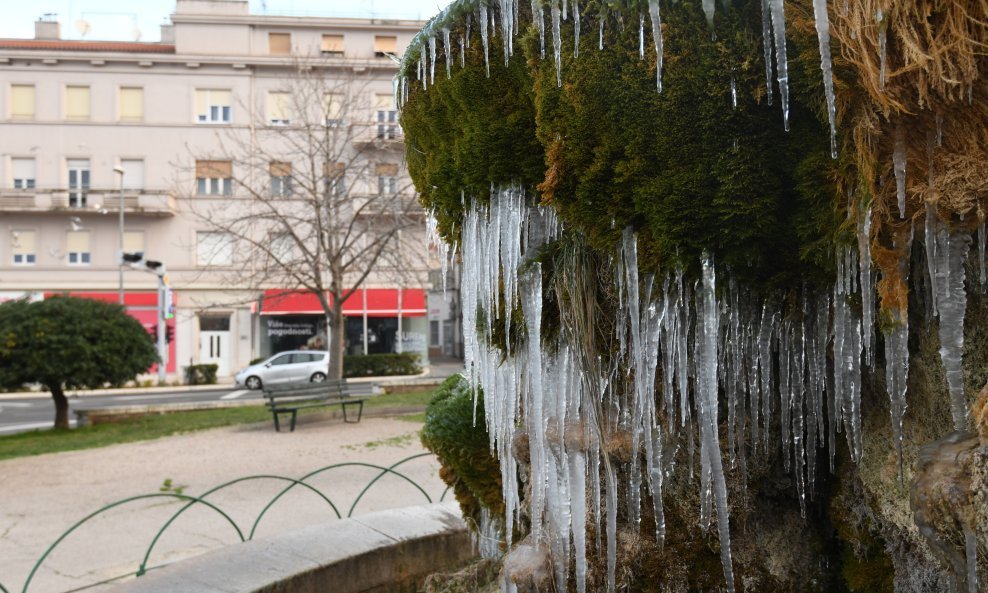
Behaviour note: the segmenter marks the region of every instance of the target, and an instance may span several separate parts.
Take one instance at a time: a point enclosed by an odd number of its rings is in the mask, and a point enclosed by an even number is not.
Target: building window
[[[119,121],[124,122],[141,122],[144,118],[144,90],[140,87],[120,87],[118,101]]]
[[[328,127],[339,127],[344,124],[343,113],[343,95],[338,93],[326,93],[324,96],[325,124]]]
[[[293,237],[288,233],[279,233],[272,236],[270,246],[271,244],[270,253],[274,263],[283,264],[291,262],[294,258],[294,249],[295,245]]]
[[[34,85],[26,84],[16,84],[11,86],[10,95],[10,118],[20,120],[33,120],[35,117],[35,89]]]
[[[12,180],[14,189],[30,189],[35,188],[36,182],[36,163],[34,158],[12,158]]]
[[[390,140],[395,139],[399,136],[400,128],[397,123],[397,113],[394,107],[394,100],[392,95],[380,94],[375,96],[375,106],[377,130],[377,139],[386,140]]]
[[[345,195],[346,191],[345,174],[345,164],[341,163],[324,163],[323,168],[323,172],[325,188],[325,192],[327,196],[340,196]]]
[[[227,123],[231,122],[231,91],[223,90],[197,89],[195,92],[196,121],[200,123]]]
[[[232,195],[232,161],[196,160],[196,167],[197,195]]]
[[[65,117],[67,120],[80,121],[90,120],[90,88],[87,86],[67,86],[65,92]]]
[[[90,161],[87,159],[69,159],[67,162],[68,171],[69,207],[74,208],[85,208],[87,200],[87,193],[90,187]]]
[[[342,57],[344,54],[344,36],[339,34],[323,34],[322,36],[321,51],[321,55],[329,57]]]
[[[290,33],[275,33],[273,32],[268,34],[269,40],[269,53],[273,55],[291,55],[291,37]]]
[[[143,190],[145,186],[145,173],[144,169],[145,165],[144,160],[140,159],[121,159],[120,163],[123,170],[123,188],[133,190]]]
[[[234,240],[228,233],[208,231],[198,231],[196,238],[197,265],[202,266],[229,266],[233,264]]]
[[[90,242],[90,235],[89,231],[68,231],[66,237],[66,248],[69,265],[88,265],[91,263]]]
[[[35,232],[28,230],[16,230],[11,232],[11,249],[13,257],[13,265],[33,265],[36,263],[35,242]]]
[[[380,57],[384,57],[389,54],[396,55],[397,38],[394,36],[375,36],[374,47],[375,56]]]
[[[123,251],[126,253],[143,253],[145,250],[145,240],[144,231],[126,231],[123,235]]]
[[[267,103],[267,116],[268,122],[272,125],[288,125],[291,120],[290,116],[291,108],[291,96],[289,92],[279,91],[269,91]]]
[[[286,197],[291,195],[292,191],[292,168],[291,163],[274,161],[269,164],[270,184],[271,196],[282,197]]]
[[[382,195],[397,194],[397,185],[398,165],[390,163],[381,163],[376,166],[376,172],[378,179],[378,194]]]
[[[430,323],[430,346],[435,347],[440,346],[440,321],[436,320],[432,320]]]

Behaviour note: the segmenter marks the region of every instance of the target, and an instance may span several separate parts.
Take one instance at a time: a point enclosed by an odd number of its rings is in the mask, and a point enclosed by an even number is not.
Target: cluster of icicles
[[[441,36],[447,78],[451,77],[454,49],[451,44],[451,29],[454,24],[450,11],[452,3],[418,33],[403,58],[399,73],[394,82],[395,105],[400,109],[408,97],[410,67],[406,62],[417,47],[418,60],[415,66],[415,73],[424,90],[435,83],[436,60],[440,55],[436,36]],[[459,67],[464,67],[466,50],[470,48],[470,35],[475,15],[480,30],[486,73],[490,76],[489,39],[500,32],[504,40],[504,62],[506,67],[514,50],[514,37],[519,30],[519,0],[496,0],[496,9],[490,5],[490,0],[461,0],[456,6],[473,8],[459,24],[463,33],[459,39]],[[789,97],[784,5],[784,0],[761,0],[764,55],[768,105],[773,103],[773,74],[772,49],[775,48],[775,71],[782,107],[785,129],[789,131]],[[530,0],[532,17],[539,34],[541,57],[546,55],[545,15],[547,6],[551,24],[552,46],[558,87],[562,85],[562,52],[561,31],[562,21],[572,20],[574,39],[573,56],[578,59],[581,28],[580,0],[558,0]],[[835,96],[833,80],[827,0],[813,0],[814,12],[831,135],[831,154],[837,157]],[[662,20],[659,0],[648,0],[648,15],[656,59],[656,88],[662,92],[663,55]],[[639,14],[639,58],[645,59],[645,14]],[[714,26],[715,0],[702,0],[702,6],[711,30]],[[605,17],[598,17],[598,50],[604,50]],[[733,107],[737,108],[737,89],[733,76],[730,81]]]
[[[522,187],[492,188],[489,201],[466,204],[459,245],[462,261],[461,291],[467,377],[482,391],[492,450],[500,460],[506,508],[504,540],[510,544],[522,510],[518,464],[528,468],[530,540],[512,552],[551,558],[557,584],[574,578],[577,592],[586,591],[588,516],[596,522],[597,550],[606,549],[608,592],[615,589],[617,508],[624,503],[634,529],[641,523],[643,504],[651,504],[657,542],[665,540],[662,489],[682,446],[687,448],[691,476],[698,442],[702,530],[716,523],[728,591],[734,590],[724,463],[745,480],[748,457],[780,447],[788,470],[793,472],[801,508],[814,490],[818,449],[827,448],[832,471],[839,430],[843,432],[854,461],[863,456],[861,416],[862,368],[876,366],[875,293],[869,246],[870,212],[862,213],[857,248],[843,247],[838,254],[838,278],[830,291],[804,292],[798,305],[784,309],[777,295],[757,295],[716,271],[712,259],[702,260],[702,278],[694,283],[678,271],[659,278],[639,273],[636,235],[628,228],[611,263],[620,304],[611,347],[620,354],[608,358],[580,349],[580,330],[561,313],[561,330],[552,344],[544,343],[542,327],[543,279],[540,264],[531,257],[540,246],[561,236],[562,228],[552,210],[528,205]],[[949,386],[955,428],[964,428],[967,414],[961,368],[965,308],[964,267],[972,241],[969,233],[950,231],[931,207],[924,230],[928,267],[924,298],[929,312],[940,317],[941,354]],[[884,338],[885,373],[895,435],[900,452],[908,370],[908,316],[902,311]],[[618,461],[608,450],[616,434],[631,440],[631,461]],[[508,352],[490,343],[498,320],[503,320],[504,344],[523,344]],[[529,458],[519,460],[511,451],[519,429],[528,441]],[[718,409],[721,396],[726,400],[727,444],[720,443]],[[980,285],[985,286],[985,229],[978,231]],[[517,302],[525,319],[524,334],[510,323]],[[502,591],[516,591],[510,572],[502,584]],[[860,298],[861,310],[848,303]],[[618,475],[629,481],[619,487]]]

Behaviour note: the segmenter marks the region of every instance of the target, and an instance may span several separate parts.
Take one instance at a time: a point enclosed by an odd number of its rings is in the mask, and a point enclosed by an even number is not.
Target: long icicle
[[[815,23],[821,57],[821,67],[826,97],[831,137],[831,155],[835,160],[838,155],[837,151],[836,130],[836,118],[835,95],[834,91],[830,43],[829,20],[827,0],[813,0]]]
[[[788,97],[789,99],[787,57],[784,8],[784,0],[768,0],[771,11],[772,25],[775,43],[777,78],[779,85],[780,98],[782,105],[785,131],[790,131]]]

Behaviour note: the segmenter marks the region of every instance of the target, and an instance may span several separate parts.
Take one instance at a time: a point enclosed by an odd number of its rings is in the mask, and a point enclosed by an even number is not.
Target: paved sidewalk
[[[367,418],[355,425],[320,415],[303,416],[295,433],[275,433],[269,422],[216,429],[155,440],[87,450],[0,461],[0,581],[9,591],[19,591],[34,563],[57,538],[75,522],[104,505],[134,495],[157,492],[169,482],[172,491],[180,487],[185,495],[198,495],[226,481],[250,475],[271,474],[297,479],[309,472],[339,462],[364,462],[386,466],[424,450],[417,436],[421,424],[397,419]],[[123,505],[95,518],[67,537],[41,567],[28,589],[32,593],[54,593],[73,589],[135,570],[155,533],[182,504],[165,498],[153,498]],[[216,513],[198,504],[170,528],[152,553],[151,565],[169,562],[238,541],[236,531]],[[257,537],[288,531],[336,517],[329,505],[312,491],[297,487],[271,507],[258,526]],[[246,536],[262,508],[289,483],[268,478],[239,483],[207,497],[235,520]],[[323,473],[308,481],[328,496],[344,516],[360,490],[379,472],[367,467],[351,467]],[[369,490],[354,514],[427,502],[423,494],[402,479],[388,475]],[[438,464],[431,455],[405,465],[401,471],[420,484],[434,501],[446,490],[438,475]],[[91,590],[106,591],[109,585]]]

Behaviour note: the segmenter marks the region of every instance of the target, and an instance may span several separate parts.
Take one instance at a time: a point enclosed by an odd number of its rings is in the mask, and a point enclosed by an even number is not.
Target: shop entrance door
[[[203,316],[199,318],[200,324],[200,354],[199,359],[201,364],[217,364],[217,377],[226,377],[230,375],[229,334],[230,316]]]

